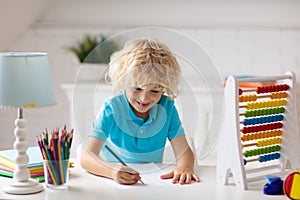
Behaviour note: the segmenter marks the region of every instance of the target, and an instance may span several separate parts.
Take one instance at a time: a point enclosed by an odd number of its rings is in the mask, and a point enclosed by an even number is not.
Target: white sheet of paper
[[[168,179],[164,180],[160,178],[161,175],[169,171],[169,169],[163,169],[154,163],[148,163],[146,164],[128,164],[128,166],[136,170],[140,173],[141,178],[144,183],[144,185],[140,182],[135,183],[137,184],[131,185],[125,185],[119,184],[113,181],[109,180],[107,180],[114,183],[116,189],[132,189],[138,187],[143,187],[147,186],[156,187],[167,185],[173,185],[171,179]]]

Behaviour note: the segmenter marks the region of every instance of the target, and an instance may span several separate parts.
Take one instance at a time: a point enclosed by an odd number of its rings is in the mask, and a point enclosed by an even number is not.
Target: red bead
[[[243,90],[239,88],[239,94],[240,96],[243,92]]]

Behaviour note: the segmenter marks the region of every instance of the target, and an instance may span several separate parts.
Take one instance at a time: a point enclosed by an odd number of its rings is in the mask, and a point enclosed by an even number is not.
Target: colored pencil
[[[45,161],[47,171],[49,176],[48,178],[51,184],[56,185],[60,185],[66,183],[66,176],[68,164],[63,161],[69,160],[70,152],[71,145],[73,136],[73,128],[67,133],[66,124],[60,133],[58,128],[51,132],[51,137],[49,138],[47,128],[41,135],[36,137],[38,145],[40,148],[43,158]]]

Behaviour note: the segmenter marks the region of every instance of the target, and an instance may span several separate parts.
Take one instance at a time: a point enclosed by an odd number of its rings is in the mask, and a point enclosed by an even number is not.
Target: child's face
[[[160,85],[156,84],[149,84],[141,88],[137,87],[128,87],[126,90],[126,96],[128,100],[136,115],[139,117],[145,118],[145,114],[147,118],[148,117],[149,111],[155,104],[157,104],[161,97],[163,93],[163,89]]]

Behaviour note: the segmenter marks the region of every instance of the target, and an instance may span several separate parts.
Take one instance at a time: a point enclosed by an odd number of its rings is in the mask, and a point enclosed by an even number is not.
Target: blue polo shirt
[[[96,119],[93,124],[91,132],[88,136],[95,137],[103,141],[105,145],[107,145],[125,162],[132,163],[155,162],[162,162],[166,139],[171,140],[176,137],[184,135],[182,124],[173,100],[170,100],[167,96],[163,95],[158,103],[152,107],[149,114],[149,118],[145,121],[141,118],[137,117],[133,111],[126,97],[125,92],[106,101],[105,101],[98,113]],[[101,158],[110,162],[118,162],[106,148],[102,148],[100,154]]]

